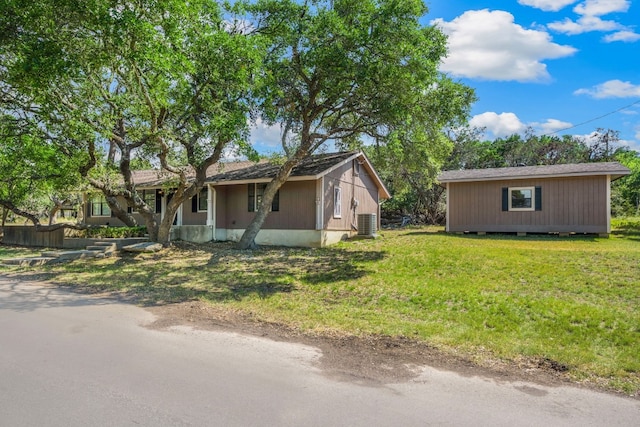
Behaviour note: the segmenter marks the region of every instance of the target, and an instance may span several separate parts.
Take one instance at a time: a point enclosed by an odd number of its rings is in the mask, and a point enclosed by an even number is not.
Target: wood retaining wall
[[[38,230],[33,226],[5,226],[3,229],[3,234],[2,243],[10,245],[14,245],[30,247],[63,248],[64,236],[64,229],[60,228],[52,231],[44,229]]]

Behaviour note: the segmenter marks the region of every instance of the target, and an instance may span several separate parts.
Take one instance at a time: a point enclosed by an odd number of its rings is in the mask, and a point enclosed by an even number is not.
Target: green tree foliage
[[[612,208],[615,214],[619,216],[627,215],[632,216],[640,216],[640,153],[632,150],[619,151],[615,156],[616,160],[631,170],[631,174],[614,182],[612,194]]]
[[[465,116],[473,99],[472,89],[452,81],[438,71],[439,64],[446,51],[446,38],[438,28],[421,25],[420,20],[427,10],[422,0],[312,0],[301,2],[289,0],[260,0],[246,8],[253,13],[254,28],[269,39],[269,53],[264,62],[265,78],[261,93],[263,118],[270,123],[280,123],[283,127],[282,144],[286,157],[273,181],[268,184],[256,216],[245,232],[239,244],[241,248],[251,247],[258,232],[267,215],[274,195],[296,165],[328,142],[344,147],[352,147],[363,138],[375,139],[379,147],[379,159],[387,159],[391,165],[402,161],[411,171],[426,165],[434,168],[446,158],[448,142],[440,133],[443,126],[449,125]]]
[[[66,199],[78,183],[77,163],[78,158],[58,150],[53,146],[44,142],[38,129],[22,127],[20,122],[11,116],[1,116],[0,122],[0,204],[6,213],[10,212],[28,218],[38,227],[43,216],[49,216],[51,222],[57,209]],[[7,216],[3,214],[3,224]]]
[[[79,2],[71,0],[0,0],[0,55],[3,64],[0,68],[0,105],[5,112],[43,131],[45,141],[61,151],[82,151],[85,162],[77,169],[93,187],[103,192],[117,216],[132,226],[132,217],[127,214],[127,207],[135,208],[143,217],[152,239],[167,244],[173,218],[182,203],[196,194],[203,185],[207,168],[217,162],[227,147],[249,148],[246,143],[251,105],[249,94],[261,52],[257,45],[261,36],[248,34],[224,16],[219,2],[208,0],[179,1],[173,0],[110,1],[90,0]],[[162,220],[158,220],[152,207],[146,205],[132,180],[131,161],[137,157],[158,164],[174,177],[169,188],[173,195]],[[117,201],[120,196],[127,200],[127,206],[122,206]]]

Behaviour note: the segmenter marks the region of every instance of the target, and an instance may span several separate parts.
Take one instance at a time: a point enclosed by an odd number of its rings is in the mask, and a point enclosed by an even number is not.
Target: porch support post
[[[606,178],[606,223],[607,221],[606,228],[606,233],[609,234],[611,233],[611,175],[607,175]]]
[[[208,203],[207,210],[207,220],[206,224],[212,227],[212,240],[216,241],[216,213],[217,197],[217,193],[215,189],[211,184],[207,186],[208,195],[207,199]]]
[[[445,194],[446,200],[446,215],[445,222],[446,220],[445,226],[445,230],[446,232],[450,232],[450,183],[446,183],[446,196]]]

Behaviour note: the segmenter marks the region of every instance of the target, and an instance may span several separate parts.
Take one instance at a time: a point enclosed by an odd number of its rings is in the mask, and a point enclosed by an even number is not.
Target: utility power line
[[[553,132],[547,133],[543,136],[548,136],[576,128],[603,118],[621,111],[640,103],[640,100],[637,101],[602,115],[588,120],[578,124],[562,129]]]

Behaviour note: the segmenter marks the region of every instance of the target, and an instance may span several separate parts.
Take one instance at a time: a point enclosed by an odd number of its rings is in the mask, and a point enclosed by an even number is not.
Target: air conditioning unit
[[[371,236],[375,236],[377,229],[377,218],[376,214],[358,214],[358,221],[357,225],[358,229],[358,235]]]

